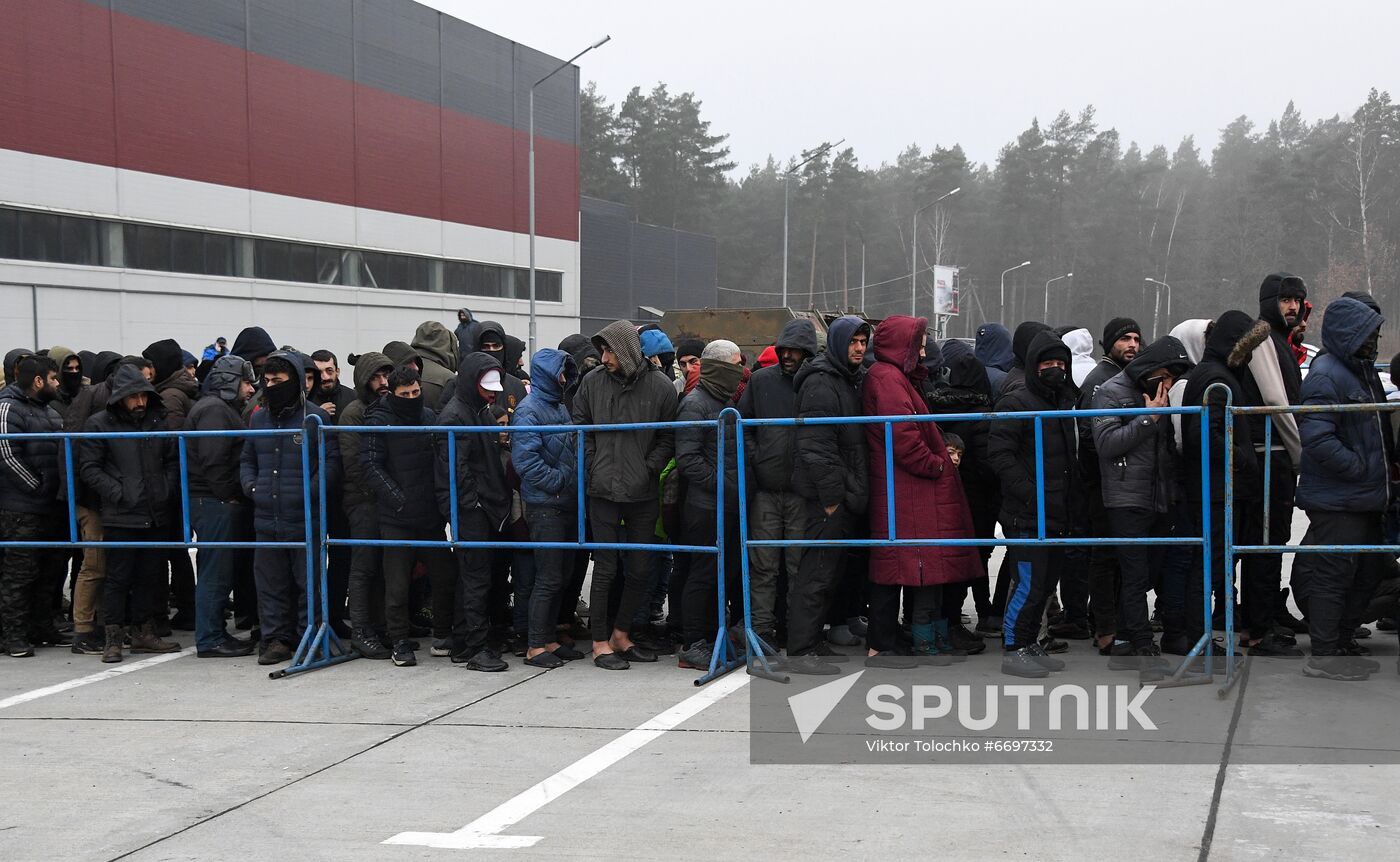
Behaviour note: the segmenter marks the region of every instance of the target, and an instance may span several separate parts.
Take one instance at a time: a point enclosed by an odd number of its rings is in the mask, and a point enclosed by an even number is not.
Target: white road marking
[[[458,830],[450,833],[422,832],[402,832],[386,840],[382,844],[423,846],[444,849],[515,849],[532,847],[544,836],[513,836],[500,833],[679,725],[748,683],[750,677],[742,671],[735,671],[710,683],[702,690],[529,788]]]
[[[175,653],[160,654],[142,660],[126,663],[89,675],[5,698],[0,700],[0,710],[26,703],[48,696],[81,687],[149,667],[174,660],[196,652],[195,647],[190,647]]]

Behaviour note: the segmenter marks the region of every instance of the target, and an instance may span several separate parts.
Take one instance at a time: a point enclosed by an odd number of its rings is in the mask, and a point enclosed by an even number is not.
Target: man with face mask
[[[376,628],[383,629],[384,592],[381,571],[382,548],[357,545],[352,547],[348,588],[348,608],[352,631],[352,646],[363,658],[388,659],[391,653],[376,634]],[[336,435],[339,441],[343,468],[342,503],[350,538],[376,540],[381,538],[377,499],[366,479],[362,457],[364,437],[361,433],[341,433]],[[337,424],[349,427],[364,425],[368,408],[389,393],[388,379],[396,367],[386,354],[372,351],[347,357],[353,368],[356,399],[344,408]],[[433,654],[444,654],[451,623],[451,605],[449,601],[442,621],[434,612],[435,638],[444,639],[442,651]],[[407,367],[417,369],[411,362]]]
[[[806,517],[804,500],[793,489],[795,426],[763,426],[746,430],[746,452],[751,493],[756,488],[749,517],[750,537],[757,540],[805,539]],[[745,419],[790,419],[796,417],[797,399],[795,380],[801,367],[818,353],[815,325],[803,317],[786,322],[775,343],[778,364],[754,372],[737,405]],[[790,584],[797,580],[802,549],[767,547],[750,550],[753,622],[755,631],[771,645],[776,635],[776,605],[780,567],[784,567]]]
[[[455,464],[449,457],[447,436],[433,438],[436,452],[434,485],[439,515],[450,523],[454,477],[457,509],[456,541],[496,541],[510,516],[513,494],[506,477],[496,433],[475,432],[455,434]],[[488,602],[492,572],[492,554],[484,549],[458,550],[452,621],[451,658],[454,663],[464,663],[469,671],[498,672],[508,669],[508,663],[486,643],[489,627]],[[477,351],[464,357],[454,397],[444,407],[437,424],[448,426],[498,427],[490,408],[503,391],[503,369],[493,356]],[[434,582],[434,617],[438,615],[439,590]]]
[[[186,439],[191,528],[199,542],[247,542],[252,534],[251,508],[240,484],[238,465],[244,439],[234,436],[194,437]],[[240,553],[230,548],[201,548],[197,550],[198,575],[195,592],[195,631],[197,654],[200,658],[235,657],[250,655],[257,645],[237,639],[225,629],[225,611]],[[225,355],[213,361],[205,386],[207,393],[195,403],[186,420],[186,431],[242,431],[241,410],[255,390],[252,365],[238,357]]]
[[[434,458],[432,440],[427,433],[368,434],[364,441],[363,465],[365,478],[377,499],[381,537],[393,541],[442,541],[444,523],[433,496],[422,492],[434,483]],[[434,593],[450,593],[455,574],[450,553],[447,549],[386,546],[383,553],[383,572],[385,591],[385,614],[394,665],[403,667],[417,664],[410,639],[410,579],[415,564],[420,562],[426,567]],[[368,409],[364,424],[394,428],[438,425],[437,414],[425,405],[418,373],[410,367],[399,367],[388,377],[389,392]]]
[[[37,541],[54,540],[57,526],[67,520],[61,517],[58,496],[62,473],[59,464],[64,449],[61,439],[28,440],[0,438],[0,541]],[[15,658],[33,656],[33,643],[70,644],[69,640],[58,635],[53,622],[52,601],[53,580],[60,575],[58,549],[6,547],[0,571],[0,618],[5,632],[7,653]],[[0,391],[0,434],[61,433],[63,420],[54,408],[59,392],[59,367],[51,357],[27,356],[17,362],[12,383]]]
[[[100,499],[104,539],[109,542],[162,542],[175,540],[170,500],[178,495],[180,468],[174,439],[149,437],[150,432],[166,429],[164,409],[157,392],[139,364],[123,362],[116,370],[105,410],[88,419],[83,431],[121,434],[113,438],[83,438],[77,445],[77,464],[83,482]],[[123,634],[129,635],[132,653],[162,653],[179,651],[180,645],[163,641],[155,632],[153,618],[164,611],[158,606],[168,553],[164,548],[107,547],[102,607],[105,624],[105,645],[102,661],[111,663],[123,660]]]
[[[48,355],[59,367],[59,380],[58,395],[52,406],[66,419],[67,412],[77,397],[88,384],[83,370],[80,356],[69,348],[60,345],[49,348]]]
[[[306,534],[302,447],[316,444],[301,431],[312,414],[329,426],[330,419],[321,408],[306,401],[305,368],[301,355],[288,351],[275,351],[268,358],[263,371],[262,406],[252,415],[251,430],[297,430],[297,434],[250,437],[243,446],[240,465],[240,480],[245,496],[253,501],[255,539],[266,542],[304,542]],[[305,599],[307,571],[306,548],[257,547],[254,552],[253,567],[257,588],[262,637],[259,664],[270,665],[292,659],[292,647],[298,643],[307,618]],[[309,459],[312,518],[316,517],[320,470],[325,468],[327,492],[333,494],[341,475],[338,441],[334,434],[326,436],[324,463],[313,454]]]
[[[1048,545],[1021,545],[1008,548],[1002,571],[1008,581],[1006,610],[1003,623],[1003,674],[1037,679],[1064,668],[1064,663],[1049,656],[1037,640],[1045,608],[1060,579],[1065,561],[1064,547]],[[999,476],[1002,492],[1000,520],[1007,538],[1031,538],[1038,534],[1037,477],[1037,445],[1032,421],[994,421],[989,433],[987,459]],[[995,404],[997,412],[1072,410],[1075,390],[1069,376],[1070,350],[1052,332],[1042,331],[1033,338],[1025,354],[1025,386],[1002,395]],[[1068,535],[1081,489],[1077,450],[1078,433],[1074,419],[1043,418],[1044,491],[1046,536],[1057,537]]]
[[[1173,509],[1180,495],[1178,457],[1170,417],[1162,415],[1143,416],[1101,416],[1091,419],[1110,534],[1116,538],[1166,537],[1171,534]],[[1154,588],[1161,594],[1169,588],[1159,580],[1166,555],[1161,547],[1125,543],[1117,548],[1122,577],[1118,600],[1116,640],[1111,649],[1110,670],[1138,670],[1143,681],[1159,680],[1168,668],[1155,643],[1147,603],[1147,593]],[[1184,346],[1173,336],[1166,336],[1144,349],[1125,369],[1102,384],[1092,400],[1091,409],[1166,408],[1170,389],[1192,366]],[[1181,635],[1184,620],[1172,613],[1165,621],[1164,640]],[[1173,596],[1182,594],[1177,585],[1172,585]]]
[[[1359,412],[1355,413],[1306,413],[1299,416],[1303,461],[1296,502],[1308,513],[1309,525],[1303,545],[1382,545],[1385,511],[1390,502],[1390,482],[1396,478],[1396,456],[1387,418],[1383,413]],[[1352,636],[1377,585],[1384,579],[1388,562],[1382,555],[1358,553],[1300,553],[1294,565],[1293,582],[1305,595],[1312,656],[1303,666],[1304,675],[1339,680],[1362,680],[1379,669],[1379,664],[1363,657]],[[1302,402],[1308,405],[1383,403],[1386,398],[1375,365],[1384,318],[1359,300],[1343,297],[1326,306],[1321,337],[1328,352],[1316,359],[1302,385]]]

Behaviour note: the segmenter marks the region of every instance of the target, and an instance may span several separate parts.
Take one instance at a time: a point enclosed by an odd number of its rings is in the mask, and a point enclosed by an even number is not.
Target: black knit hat
[[[1104,329],[1101,344],[1105,354],[1109,354],[1117,340],[1129,333],[1136,333],[1141,337],[1142,329],[1135,320],[1125,317],[1120,317],[1110,320]]]
[[[706,344],[702,339],[691,337],[681,337],[675,343],[675,353],[676,357],[689,356],[699,357],[702,353]]]

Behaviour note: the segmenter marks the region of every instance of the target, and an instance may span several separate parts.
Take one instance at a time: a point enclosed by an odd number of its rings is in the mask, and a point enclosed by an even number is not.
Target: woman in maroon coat
[[[973,546],[931,547],[872,547],[869,568],[871,585],[869,638],[871,651],[893,650],[901,588],[908,588],[909,613],[916,652],[946,659],[953,654],[941,606],[942,585],[973,580],[980,575],[978,550]],[[973,538],[973,523],[957,467],[949,460],[945,443],[935,422],[895,423],[892,427],[896,529],[898,539]],[[863,386],[863,408],[868,416],[917,415],[927,412],[919,386],[928,373],[921,360],[925,354],[927,319],[892,315],[875,329],[873,346],[876,362],[868,371]],[[870,466],[870,525],[873,538],[888,538],[884,425],[867,425]]]

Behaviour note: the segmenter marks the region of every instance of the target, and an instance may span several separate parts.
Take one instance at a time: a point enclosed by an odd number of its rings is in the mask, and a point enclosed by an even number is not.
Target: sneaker
[[[1001,670],[1003,674],[1026,678],[1046,678],[1049,674],[1049,670],[1029,648],[1023,648],[1004,652]]]
[[[11,638],[6,641],[6,653],[11,657],[17,658],[30,657],[35,655],[32,645],[26,640],[22,638]]]
[[[1162,637],[1160,644],[1160,649],[1161,653],[1180,656],[1184,656],[1188,654],[1193,645],[1185,634],[1175,634]]]
[[[1369,678],[1371,671],[1354,663],[1354,659],[1344,656],[1314,656],[1303,664],[1302,671],[1305,676],[1343,681],[1362,681]]]
[[[1395,632],[1400,631],[1400,624],[1398,624],[1396,619],[1388,617],[1383,617],[1376,621],[1376,630],[1386,632]]]
[[[102,655],[105,647],[105,638],[97,632],[75,633],[70,649],[73,654],[82,655]]]
[[[496,652],[489,649],[482,649],[465,662],[466,669],[482,672],[501,672],[507,670],[510,665]]]
[[[352,635],[351,644],[353,650],[363,658],[375,660],[382,660],[390,658],[392,651],[381,643],[380,639],[372,633],[357,629]]]
[[[410,646],[408,640],[400,640],[395,643],[392,652],[392,661],[395,666],[402,667],[407,667],[416,666],[417,662],[415,652]]]
[[[1170,667],[1167,661],[1161,657],[1160,652],[1156,647],[1135,647],[1125,643],[1114,645],[1108,664],[1108,669],[1116,671],[1124,670],[1138,671],[1143,681],[1161,679],[1169,673]]]
[[[848,624],[832,625],[825,636],[828,642],[834,645],[843,646],[857,646],[862,643],[862,639],[854,634]]]
[[[986,649],[986,644],[983,639],[967,629],[964,624],[949,627],[949,637],[953,647],[962,651],[967,655],[975,655],[983,653]]]
[[[31,634],[30,641],[34,646],[70,647],[73,642],[72,636],[59,630],[55,625],[48,628]]]
[[[868,619],[863,616],[857,616],[846,619],[847,627],[854,636],[862,639],[866,637],[868,632]]]
[[[289,661],[293,658],[293,652],[290,646],[278,640],[263,641],[258,660],[259,665],[271,665]]]
[[[1292,658],[1299,658],[1303,657],[1303,652],[1295,646],[1279,642],[1276,638],[1270,636],[1262,639],[1256,644],[1248,647],[1247,652],[1249,656]]]
[[[987,617],[979,617],[975,631],[980,635],[991,638],[1000,638],[1003,634],[1004,626],[1002,617],[998,616],[991,616]]]
[[[1276,641],[1287,646],[1297,646],[1297,640],[1292,631],[1281,626],[1277,626],[1270,629],[1270,633],[1274,639]]]
[[[430,647],[430,655],[434,657],[447,657],[451,655],[451,638],[436,638],[432,640]]]
[[[1041,644],[1033,644],[1025,649],[1041,666],[1051,671],[1063,671],[1066,665],[1064,661],[1051,657],[1046,650]]]
[[[1362,645],[1354,639],[1341,645],[1340,650],[1343,654],[1351,656],[1369,656],[1372,654],[1370,649]]]
[[[694,643],[677,655],[677,664],[678,668],[708,671],[710,667],[712,648],[709,642],[702,640]]]
[[[909,670],[918,667],[920,663],[917,658],[898,654],[892,651],[881,651],[874,655],[867,656],[864,660],[864,665],[868,668],[875,668]]]
[[[1358,640],[1370,638],[1372,635],[1370,629],[1365,626],[1359,626],[1353,634],[1353,638]]]
[[[1056,640],[1054,637],[1048,635],[1039,641],[1038,645],[1046,654],[1057,654],[1067,652],[1070,648],[1069,644],[1063,641]]]
[[[809,654],[790,656],[778,663],[778,669],[790,673],[802,675],[835,675],[840,673],[840,669],[834,665],[826,662],[816,655]]]
[[[1379,662],[1369,658],[1370,651],[1353,643],[1342,646],[1340,653],[1344,656],[1350,658],[1352,663],[1365,668],[1371,672],[1379,671],[1381,666]]]
[[[1087,624],[1081,621],[1075,622],[1064,622],[1057,625],[1050,626],[1048,630],[1049,634],[1057,638],[1063,638],[1069,640],[1092,640],[1093,634]]]

